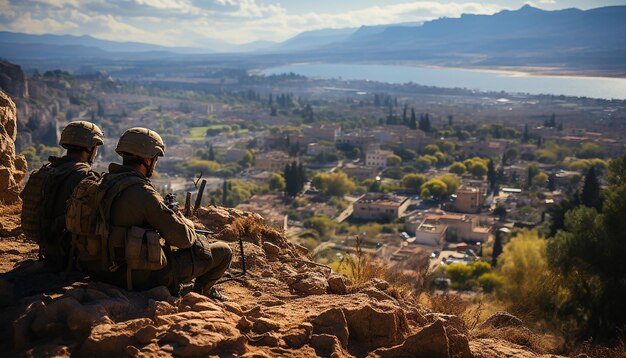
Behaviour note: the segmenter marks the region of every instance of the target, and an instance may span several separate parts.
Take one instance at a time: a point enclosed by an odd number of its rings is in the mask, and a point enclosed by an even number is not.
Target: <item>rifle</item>
[[[218,281],[217,283],[223,283],[232,280],[236,280],[246,275],[247,272],[245,255],[244,251],[243,238],[239,236],[239,246],[242,263],[242,270],[231,274],[226,278]],[[175,194],[171,193],[165,194],[164,203],[165,205],[176,213],[180,212],[179,211],[179,203],[176,198]],[[207,230],[193,229],[197,234],[208,235],[214,234],[214,231]],[[205,185],[201,185],[201,190],[203,191]],[[207,183],[204,180],[202,184]],[[196,201],[196,205],[199,203]]]

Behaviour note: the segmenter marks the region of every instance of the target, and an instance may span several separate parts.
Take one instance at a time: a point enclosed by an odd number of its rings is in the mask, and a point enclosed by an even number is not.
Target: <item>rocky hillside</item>
[[[214,301],[196,293],[189,293],[181,297],[173,297],[164,286],[145,292],[130,292],[114,286],[92,281],[78,273],[63,275],[45,273],[37,260],[37,245],[26,240],[22,233],[19,216],[21,208],[17,195],[26,167],[24,159],[14,155],[15,107],[12,101],[0,92],[0,240],[0,351],[9,356],[206,356],[210,355],[259,357],[304,356],[348,357],[352,356],[411,357],[534,357],[540,354],[533,343],[537,337],[516,318],[505,313],[496,314],[471,330],[459,317],[437,313],[398,297],[387,282],[375,279],[356,285],[344,276],[333,273],[328,267],[309,261],[305,249],[291,243],[280,233],[264,224],[259,215],[217,207],[200,208],[194,220],[198,227],[214,231],[213,239],[228,242],[236,254],[231,271],[242,270],[242,257],[239,253],[238,238],[243,238],[248,273],[245,277],[219,284],[219,288],[230,298],[225,302]]]
[[[20,184],[21,184],[27,169],[26,159],[22,156],[16,156],[14,143],[17,135],[17,127],[16,108],[14,102],[4,92],[0,91],[0,205],[12,204],[19,201]]]
[[[265,226],[258,215],[217,207],[200,208],[195,220],[197,225],[216,232],[213,238],[231,243],[235,256],[231,270],[241,270],[237,238],[243,236],[249,274],[242,279],[219,284],[219,288],[230,298],[224,304],[194,293],[174,298],[163,286],[144,292],[132,292],[77,276],[71,277],[75,282],[61,280],[58,276],[36,272],[36,264],[21,263],[22,269],[4,274],[0,281],[2,309],[0,320],[4,339],[0,345],[1,351],[26,356],[53,355],[102,356],[206,356],[210,355],[259,357],[290,356],[313,356],[344,357],[354,356],[411,357],[534,357],[540,354],[530,349],[533,335],[518,319],[505,313],[496,314],[471,331],[459,317],[432,312],[420,306],[394,297],[387,282],[375,279],[360,285],[353,285],[348,278],[334,273],[327,267],[310,262],[303,249],[289,242],[278,232]],[[33,258],[34,246],[22,239],[18,229],[13,231],[10,238],[0,238],[0,261],[15,259],[16,252]],[[529,342],[521,346],[506,340],[516,336],[517,343]]]

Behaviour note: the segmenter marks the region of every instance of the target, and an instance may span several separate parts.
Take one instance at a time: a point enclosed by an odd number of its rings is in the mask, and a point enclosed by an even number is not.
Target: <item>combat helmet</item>
[[[121,137],[115,150],[119,155],[128,154],[143,158],[153,158],[157,156],[163,156],[165,151],[165,144],[159,134],[152,130],[140,127],[135,127],[125,131]]]
[[[93,123],[86,121],[72,121],[63,130],[60,137],[59,143],[63,148],[67,149],[70,147],[76,147],[89,149],[94,146],[103,145],[104,135],[101,129]]]

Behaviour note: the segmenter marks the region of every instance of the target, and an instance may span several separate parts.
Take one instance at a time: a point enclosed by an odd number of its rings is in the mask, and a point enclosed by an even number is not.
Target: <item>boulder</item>
[[[347,347],[349,338],[348,326],[344,312],[338,308],[333,308],[323,312],[312,320],[313,330],[314,334],[327,334],[335,336],[344,347]]]
[[[236,353],[241,353],[245,351],[245,338],[234,325],[223,320],[215,319],[208,320],[204,319],[191,319],[178,322],[168,327],[166,332],[162,339],[160,339],[159,343],[173,343],[174,349],[172,353],[177,356],[183,357],[200,356],[207,356],[212,352],[221,350]]]
[[[524,327],[523,322],[518,318],[514,316],[507,312],[501,311],[493,314],[486,319],[478,328],[490,328],[490,327],[494,328],[517,327]]]
[[[425,327],[419,331],[408,336],[403,343],[389,348],[382,348],[373,352],[372,357],[380,357],[384,358],[389,357],[413,357],[436,358],[446,358],[451,357],[449,350],[449,343],[445,328],[442,321],[437,321]]]
[[[17,133],[17,114],[15,104],[4,92],[0,91],[0,204],[12,204],[20,201],[19,194],[21,190],[23,179],[27,170],[24,156],[16,156],[15,149],[15,141]]]
[[[393,306],[388,306],[374,307],[369,303],[355,310],[346,310],[344,311],[348,325],[350,340],[357,342],[369,351],[380,347],[391,346],[398,344],[402,341],[404,332],[408,325],[406,319],[402,310]]]
[[[122,322],[102,324],[94,327],[82,346],[81,352],[86,355],[91,355],[95,354],[102,355],[118,355],[125,351],[126,346],[136,343],[135,338],[136,334],[146,327],[152,326],[153,322],[150,318],[140,318]],[[145,333],[139,336],[145,337]]]
[[[346,276],[332,273],[328,279],[328,283],[330,292],[334,294],[344,295],[348,293],[348,288],[352,285],[352,281],[348,278]]]
[[[289,286],[297,293],[301,295],[319,295],[326,294],[328,290],[329,286],[328,281],[322,276],[318,274],[312,273],[301,273],[303,274],[298,274],[290,278],[288,281]]]

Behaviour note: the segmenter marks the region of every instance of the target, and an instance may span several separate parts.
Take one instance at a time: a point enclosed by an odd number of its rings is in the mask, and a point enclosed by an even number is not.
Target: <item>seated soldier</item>
[[[97,153],[97,147],[103,144],[104,136],[99,127],[92,123],[84,121],[75,121],[68,124],[62,131],[59,144],[68,151],[66,155],[60,158],[51,156],[48,162],[31,174],[21,194],[23,204],[21,216],[23,229],[26,237],[38,243],[40,248],[39,253],[40,259],[44,260],[45,267],[54,271],[62,271],[68,268],[71,242],[71,236],[67,231],[65,225],[66,202],[75,187],[85,178],[98,178],[98,174],[91,170],[91,165]]]
[[[113,251],[112,264],[107,270],[100,265],[85,262],[80,264],[94,278],[131,289],[145,290],[162,285],[167,286],[173,294],[179,293],[180,284],[190,283],[195,277],[193,291],[219,299],[224,299],[212,286],[223,275],[230,265],[232,254],[228,245],[220,242],[210,244],[205,236],[195,234],[194,224],[179,212],[175,212],[166,206],[162,197],[149,180],[154,171],[158,158],[164,155],[165,145],[160,136],[154,131],[144,128],[131,128],[122,135],[115,151],[122,156],[123,164],[110,164],[108,173],[104,175],[101,185],[111,188],[104,195],[102,207],[106,208],[109,226],[113,228],[108,245],[117,247]],[[158,256],[162,251],[158,242],[162,239],[165,244],[163,266],[138,263],[130,257],[146,257],[145,252],[154,252],[154,247],[139,249],[139,246],[149,244],[151,235],[157,235]],[[116,238],[115,228],[124,228],[123,239]],[[132,246],[132,237],[139,237],[138,246]],[[130,184],[119,184],[116,191],[116,183],[130,182]],[[137,248],[137,255],[130,253]],[[168,250],[174,246],[177,250]]]

